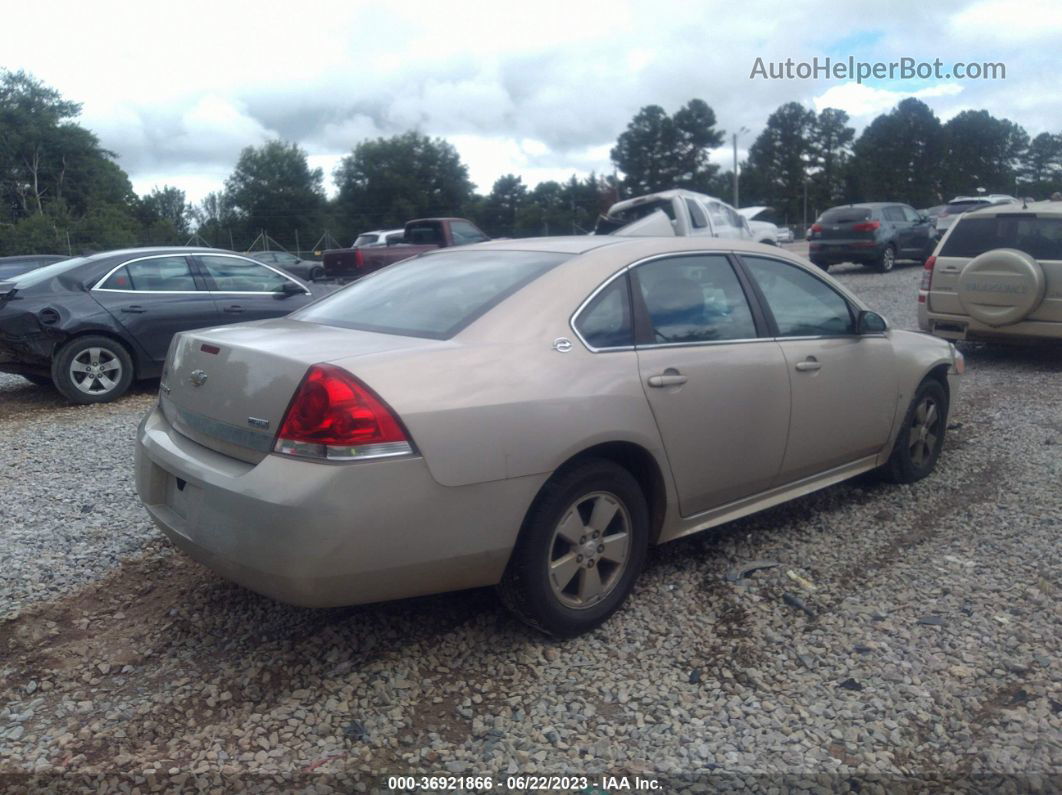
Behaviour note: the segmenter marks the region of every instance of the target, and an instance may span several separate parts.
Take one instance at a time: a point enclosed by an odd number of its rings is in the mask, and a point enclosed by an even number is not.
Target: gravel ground
[[[280,605],[231,585],[179,555],[160,539],[136,503],[130,469],[135,424],[153,400],[149,387],[108,407],[74,408],[12,376],[0,381],[0,788],[117,789],[388,790],[380,775],[494,775],[496,787],[512,774],[575,775],[617,792],[602,775],[657,778],[665,792],[689,789],[924,791],[928,781],[968,791],[1058,791],[1062,786],[1062,613],[1058,530],[1062,521],[1062,349],[966,346],[968,372],[937,473],[916,485],[896,487],[864,477],[655,551],[629,605],[602,628],[575,641],[553,642],[514,622],[487,590],[347,609],[309,610]],[[887,275],[845,265],[832,271],[897,326],[913,328],[918,268],[902,267]],[[734,583],[727,573],[752,561],[779,562]]]

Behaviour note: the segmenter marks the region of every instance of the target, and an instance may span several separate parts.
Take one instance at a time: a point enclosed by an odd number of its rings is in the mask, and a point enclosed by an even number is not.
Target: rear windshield
[[[671,199],[655,199],[615,212],[611,212],[607,215],[599,217],[595,230],[595,234],[603,235],[608,234],[652,214],[658,210],[663,211],[672,222],[676,220],[675,210]]]
[[[824,212],[819,218],[818,223],[838,224],[853,223],[868,220],[872,214],[870,208],[848,207],[831,208]]]
[[[974,201],[966,201],[949,203],[946,207],[944,213],[946,215],[955,215],[964,213],[972,209],[989,205],[990,203],[986,201]]]
[[[989,216],[968,216],[961,219],[952,230],[941,251],[939,256],[958,257],[975,257],[987,251],[999,248],[1012,248],[1025,252],[1036,259],[1049,260],[1062,260],[1062,218],[1038,217],[1028,214]]]
[[[352,246],[355,247],[372,244],[378,242],[379,236],[375,234],[362,234],[357,237]]]
[[[14,278],[15,286],[22,289],[42,283],[61,275],[87,262],[86,258],[72,258],[53,263],[30,271]]]
[[[428,254],[380,270],[292,315],[299,320],[347,328],[416,337],[448,339],[506,298],[572,256],[555,252],[477,251],[460,250]]]

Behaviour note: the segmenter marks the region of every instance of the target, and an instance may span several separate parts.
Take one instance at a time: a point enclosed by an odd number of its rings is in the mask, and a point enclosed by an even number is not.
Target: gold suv
[[[1062,201],[1029,203],[1020,207],[1013,204],[987,206],[960,216],[939,243],[933,255],[927,259],[918,298],[919,328],[946,339],[957,340],[968,339],[996,341],[1042,338],[1062,339]]]

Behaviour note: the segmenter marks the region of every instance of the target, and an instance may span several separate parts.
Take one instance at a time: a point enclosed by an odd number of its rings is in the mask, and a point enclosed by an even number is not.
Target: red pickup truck
[[[470,221],[458,218],[427,218],[410,221],[405,226],[402,241],[384,246],[362,247],[328,250],[323,253],[322,262],[326,278],[342,281],[351,281],[391,264],[433,249],[483,242],[491,239]]]

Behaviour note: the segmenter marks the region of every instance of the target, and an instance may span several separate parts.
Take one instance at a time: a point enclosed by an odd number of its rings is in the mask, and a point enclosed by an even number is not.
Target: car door
[[[724,205],[716,201],[710,201],[706,203],[716,237],[730,239],[740,239],[744,237],[742,226],[734,221]]]
[[[786,361],[791,389],[791,417],[786,451],[777,484],[790,482],[878,453],[888,441],[898,398],[894,357],[890,340],[883,334],[855,334],[856,312],[847,299],[827,282],[799,265],[771,257],[742,255],[742,261],[764,299],[770,325]]]
[[[708,215],[705,209],[701,206],[699,202],[687,196],[684,200],[689,217],[690,226],[689,235],[694,236],[710,237],[714,236],[714,231],[709,222]]]
[[[899,206],[887,206],[881,209],[882,222],[889,227],[888,239],[895,245],[897,258],[902,259],[910,257],[912,244],[911,225]]]
[[[219,324],[220,318],[216,306],[202,279],[196,274],[190,257],[180,255],[154,255],[130,260],[112,269],[91,291],[92,297],[109,311],[152,360],[159,362],[164,360],[172,337],[178,332]]]
[[[900,209],[908,223],[909,247],[907,256],[921,262],[931,254],[936,242],[932,222],[918,213],[915,209],[907,205],[901,205]]]
[[[208,287],[217,304],[223,323],[248,321],[284,316],[312,300],[309,291],[298,282],[274,268],[240,256],[223,254],[203,254],[196,257],[203,270]]]
[[[764,329],[729,258],[723,254],[670,255],[641,263],[631,270],[637,333],[637,357],[642,386],[652,410],[665,447],[683,516],[690,516],[766,489],[775,479],[782,463],[789,420],[789,379],[785,359],[778,344],[759,334]]]

